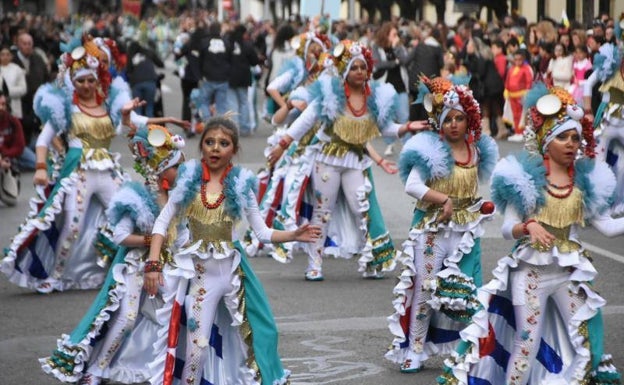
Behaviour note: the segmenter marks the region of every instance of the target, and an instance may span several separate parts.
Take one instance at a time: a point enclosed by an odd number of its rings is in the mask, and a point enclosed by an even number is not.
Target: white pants
[[[322,267],[322,255],[331,217],[337,202],[339,192],[342,190],[345,199],[352,214],[359,218],[361,217],[360,208],[357,196],[357,191],[363,186],[365,182],[363,170],[328,165],[320,162],[316,162],[312,172],[312,185],[314,189],[315,199],[312,219],[310,224],[320,226],[322,231],[321,235],[317,241],[309,245],[308,258],[308,272],[314,270],[321,271]]]
[[[187,323],[192,319],[197,320],[197,328],[187,327],[186,359],[181,378],[184,384],[192,385],[200,383],[203,367],[210,347],[207,341],[209,340],[219,301],[233,291],[232,280],[233,258],[227,258],[221,259],[209,258],[205,260],[195,260],[196,276],[191,280],[189,293],[185,300]],[[205,338],[206,344],[199,344],[195,342]]]
[[[72,256],[71,250],[76,238],[83,229],[86,217],[86,212],[90,203],[93,198],[97,198],[105,210],[113,195],[117,190],[122,181],[121,178],[115,176],[117,171],[109,170],[100,171],[94,170],[78,170],[79,178],[72,190],[64,197],[63,210],[64,222],[62,230],[57,241],[59,245],[54,271],[51,276],[56,279],[60,279],[65,269],[67,260]]]
[[[568,324],[576,312],[585,301],[586,296],[584,292],[574,293],[569,289],[570,281],[570,273],[567,268],[561,267],[555,264],[541,266],[522,263],[510,273],[510,284],[516,324],[516,334],[514,338],[514,348],[510,358],[506,373],[506,384],[515,385],[525,385],[529,380],[529,368],[533,363],[538,352],[543,332],[544,320],[548,299],[551,298],[564,322]]]

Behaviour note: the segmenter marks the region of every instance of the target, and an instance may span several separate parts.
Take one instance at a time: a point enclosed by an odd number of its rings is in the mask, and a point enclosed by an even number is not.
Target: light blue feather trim
[[[476,143],[479,154],[478,174],[480,181],[488,181],[495,166],[499,158],[499,149],[495,140],[487,135],[482,135],[479,141]]]
[[[524,100],[524,106],[528,109],[537,105],[537,100],[543,96],[547,95],[549,92],[546,86],[543,82],[536,82],[533,86],[527,93]]]
[[[238,220],[242,218],[242,210],[248,207],[252,204],[251,200],[255,199],[258,185],[257,179],[254,173],[239,166],[234,166],[230,171],[224,180],[224,192],[225,196],[224,207],[226,213],[233,219]],[[191,160],[182,164],[179,169],[174,189],[171,191],[169,199],[174,203],[181,206],[183,209],[187,207],[199,192],[202,181],[202,166],[200,161],[195,160]]]
[[[367,101],[367,105],[377,124],[380,129],[386,126],[390,122],[396,120],[396,114],[398,102],[397,103],[398,95],[393,86],[387,83],[383,83],[376,81],[370,82],[371,94]]]
[[[191,202],[199,191],[201,182],[202,172],[201,163],[194,159],[193,159],[183,163],[179,166],[178,173],[175,183],[175,187],[171,191],[169,195],[169,200],[178,205],[185,207]]]
[[[106,214],[110,223],[115,227],[124,216],[129,216],[135,225],[140,231],[145,233],[150,231],[160,210],[155,198],[153,194],[142,184],[138,182],[133,181],[124,183],[111,199]]]
[[[500,160],[495,167],[492,176],[490,188],[491,188],[491,196],[497,208],[504,213],[508,205],[512,206],[525,218],[534,213],[545,203],[545,196],[544,189],[547,183],[542,157],[538,155],[533,155],[524,151],[518,154],[508,156]]]
[[[301,84],[304,79],[308,76],[308,72],[305,67],[303,60],[299,56],[295,56],[290,59],[285,61],[279,69],[278,76],[288,72],[292,74],[290,83],[288,83],[285,89],[278,90],[282,93],[288,93],[292,91]]]
[[[109,89],[109,93],[106,104],[109,108],[109,114],[115,127],[119,125],[121,121],[121,110],[124,105],[131,100],[131,92],[128,83],[119,76],[113,80]]]
[[[575,186],[581,190],[583,195],[583,202],[585,210],[585,217],[592,218],[605,213],[610,208],[613,203],[616,184],[616,179],[614,174],[605,162],[593,160],[595,159],[582,158],[575,162]]]
[[[450,175],[454,162],[451,152],[450,146],[445,141],[441,140],[438,135],[432,132],[423,132],[411,137],[404,146],[399,158],[399,173],[404,184],[413,168],[417,169],[422,180],[439,179]]]
[[[310,100],[318,100],[316,114],[327,124],[333,122],[346,108],[346,99],[343,80],[335,76],[325,75],[321,75],[309,88]],[[397,95],[392,86],[388,84],[376,82],[371,82],[371,94],[367,99],[367,107],[380,130],[396,118],[396,101]]]
[[[34,112],[44,125],[49,122],[57,133],[68,131],[71,120],[71,97],[67,90],[53,83],[46,83],[38,88],[34,96],[33,104]]]

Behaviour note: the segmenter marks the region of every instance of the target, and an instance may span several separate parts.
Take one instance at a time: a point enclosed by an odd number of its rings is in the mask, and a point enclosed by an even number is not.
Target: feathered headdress
[[[357,59],[363,60],[366,64],[367,68],[367,78],[370,79],[372,74],[374,64],[371,50],[358,42],[356,42],[349,40],[342,40],[334,49],[333,54],[336,64],[337,70],[344,80],[345,79],[353,62]]]
[[[419,94],[416,103],[422,102],[429,116],[429,121],[436,131],[442,131],[442,124],[448,114],[451,110],[458,110],[464,113],[467,118],[467,134],[469,142],[475,142],[479,140],[481,136],[481,112],[480,107],[473,95],[471,90],[464,84],[455,84],[450,80],[445,78],[439,77],[431,79],[425,76],[421,76],[419,84]]]
[[[525,129],[525,149],[530,152],[544,154],[548,145],[556,136],[565,131],[572,129],[576,130],[583,140],[582,147],[583,154],[590,158],[595,157],[595,140],[591,123],[584,115],[583,109],[578,106],[573,96],[564,88],[555,86],[548,89],[543,83],[536,83],[527,94],[525,98],[525,106],[527,110],[527,125]]]
[[[291,41],[291,45],[296,51],[297,55],[305,60],[307,59],[309,48],[313,42],[319,44],[322,48],[323,52],[327,52],[331,46],[331,42],[327,35],[316,32],[306,32],[294,37]]]
[[[178,135],[171,135],[165,127],[157,125],[149,125],[140,127],[131,139],[130,147],[135,161],[134,169],[146,179],[146,183],[153,189],[158,189],[158,176],[164,171],[182,162],[184,157],[181,150],[185,145],[184,139]]]

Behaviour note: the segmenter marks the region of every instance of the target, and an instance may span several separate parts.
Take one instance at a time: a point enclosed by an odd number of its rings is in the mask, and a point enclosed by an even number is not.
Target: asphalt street
[[[267,257],[254,258],[250,261],[269,295],[280,332],[280,351],[285,367],[292,371],[291,384],[391,385],[406,384],[435,384],[435,378],[441,372],[442,358],[433,358],[427,362],[425,370],[417,374],[401,374],[397,366],[384,359],[384,354],[392,340],[385,318],[392,313],[392,289],[396,281],[393,273],[383,280],[364,280],[358,272],[356,260],[328,259],[324,264],[325,282],[308,282],[304,281],[305,257],[299,253],[291,264],[281,264]],[[98,291],[73,291],[41,295],[9,284],[4,275],[0,275],[0,385],[49,385],[59,382],[41,371],[37,358],[49,355],[61,334],[71,332]],[[599,275],[595,285],[608,302],[604,312],[606,326],[605,351],[613,354],[616,367],[624,368],[624,332],[620,324],[624,306],[622,274],[624,270],[624,237],[607,239],[592,229],[585,229],[582,236],[589,249],[594,252],[594,263]],[[384,216],[398,248],[405,239],[410,221],[414,200],[405,194],[398,176],[385,174],[377,167],[374,176]],[[0,247],[6,247],[28,211],[28,198],[33,195],[32,172],[22,174],[22,194],[18,206],[0,209]],[[501,216],[488,223],[486,235],[482,241],[484,280],[488,280],[497,259],[507,253],[513,244],[500,236]],[[264,165],[262,152],[270,132],[270,127],[263,122],[253,136],[241,138],[242,150],[236,162],[256,171]],[[172,73],[170,65],[163,85],[166,115],[180,116],[181,100],[179,81]],[[132,171],[132,159],[123,137],[115,138],[113,148],[122,154],[122,166]],[[198,156],[198,141],[196,137],[187,140],[186,158]],[[501,155],[520,150],[520,144],[501,142]],[[373,144],[381,153],[385,146],[380,139]],[[482,195],[488,197],[487,187],[482,187]],[[169,127],[175,132],[182,133],[178,128]]]

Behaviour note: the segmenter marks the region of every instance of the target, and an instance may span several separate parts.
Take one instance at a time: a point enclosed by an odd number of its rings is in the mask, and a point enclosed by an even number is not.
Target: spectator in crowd
[[[191,121],[190,97],[191,91],[197,87],[201,76],[199,59],[200,53],[200,45],[206,31],[205,24],[201,19],[196,23],[192,16],[186,19],[185,32],[186,38],[180,37],[184,41],[179,49],[174,48],[174,54],[177,59],[182,60],[183,64],[179,70],[179,74],[181,81],[182,99],[182,120]]]
[[[41,85],[50,80],[49,75],[48,66],[42,57],[35,53],[33,39],[29,33],[25,32],[20,32],[17,37],[17,50],[12,60],[18,65],[23,68],[26,74],[26,80],[27,88],[26,93],[22,98],[22,119],[21,121],[24,132],[25,141],[27,146],[34,150],[34,144],[39,133],[40,122],[33,110],[33,102],[34,94]],[[35,170],[35,164],[29,162],[33,159],[27,159],[28,152],[20,160],[20,166],[31,170]]]
[[[547,71],[547,78],[552,80],[553,85],[568,89],[572,82],[574,74],[573,71],[573,56],[568,54],[565,44],[557,43],[554,48],[554,54],[549,63]]]
[[[420,76],[424,75],[430,78],[434,78],[440,75],[441,70],[444,65],[444,53],[440,42],[441,35],[439,30],[427,25],[422,29],[418,44],[409,51],[406,68],[408,72],[409,85],[408,89],[413,99],[417,98],[419,80]],[[422,104],[410,104],[410,120],[422,120],[427,119],[427,114]]]
[[[237,25],[234,29],[231,35],[231,57],[229,77],[228,102],[230,110],[236,112],[234,119],[240,131],[240,136],[249,136],[252,131],[252,125],[249,112],[250,105],[248,97],[248,88],[252,83],[252,77],[251,68],[259,64],[260,60],[251,42],[248,37],[247,30],[244,25]]]
[[[384,22],[377,32],[376,37],[371,49],[373,57],[374,66],[373,71],[373,78],[379,81],[392,85],[397,93],[396,112],[397,123],[404,124],[409,118],[408,81],[408,75],[406,67],[408,57],[406,49],[402,44],[397,29],[392,22]],[[394,138],[383,138],[387,145],[385,150],[384,155],[389,156],[393,154],[393,146]]]
[[[528,63],[526,59],[527,54],[525,50],[519,50],[514,53],[514,59],[513,66],[508,70],[505,85],[505,96],[507,105],[506,108],[508,112],[503,114],[506,119],[513,122],[514,134],[508,138],[509,142],[523,142],[524,120],[524,114],[523,103],[526,92],[532,87],[533,79],[533,71]]]
[[[141,45],[138,42],[134,41],[129,44],[127,55],[129,59],[126,69],[129,83],[131,87],[133,97],[146,101],[145,106],[140,107],[136,112],[141,115],[151,117],[155,117],[155,108],[156,94],[158,90],[159,75],[155,68],[164,68],[164,64],[154,51]]]
[[[214,22],[209,25],[207,35],[202,42],[200,54],[200,69],[204,82],[202,86],[205,102],[202,108],[206,108],[214,101],[217,115],[221,115],[227,112],[228,105],[227,101],[228,83],[230,74],[231,52],[221,33],[221,23]],[[203,116],[211,116],[207,111]]]
[[[585,46],[577,46],[574,51],[573,70],[573,83],[571,87],[571,92],[570,92],[575,99],[578,105],[583,105],[583,88],[588,76],[588,72],[592,70],[592,63],[588,58],[588,54]]]
[[[8,103],[9,98],[4,93],[0,93],[0,172],[3,173],[2,178],[6,178],[5,173],[11,173],[13,178],[19,178],[17,160],[25,147],[24,137],[20,120],[11,115]],[[0,200],[7,205],[14,205],[17,196],[7,196],[5,201],[5,191],[0,196]],[[6,192],[12,195],[14,192]]]

